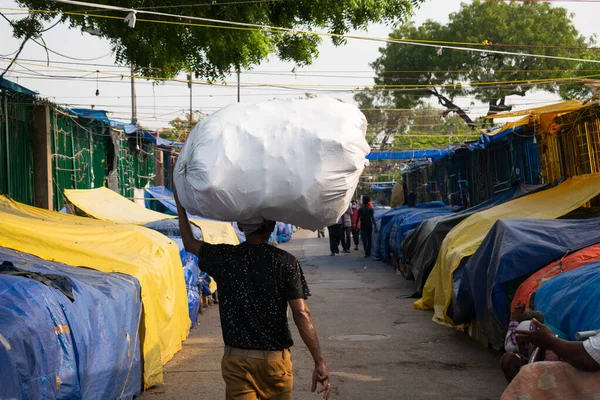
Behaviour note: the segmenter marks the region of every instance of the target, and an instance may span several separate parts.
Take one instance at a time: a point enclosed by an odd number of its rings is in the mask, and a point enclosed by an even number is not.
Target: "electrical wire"
[[[487,41],[480,43],[439,41],[425,40],[371,37],[367,36],[329,33],[297,30],[289,28],[275,27],[267,25],[252,24],[240,22],[181,15],[125,8],[111,5],[102,5],[70,0],[50,0],[55,2],[82,6],[103,8],[109,10],[125,12],[133,12],[173,18],[195,20],[212,23],[224,24],[220,25],[197,24],[185,22],[158,20],[149,20],[138,18],[137,21],[153,23],[190,26],[221,29],[230,29],[252,31],[260,31],[274,33],[290,33],[294,35],[310,35],[334,38],[363,40],[397,44],[401,44],[461,51],[535,58],[554,59],[568,61],[595,63],[600,63],[600,60],[596,60],[537,54],[490,50]],[[40,10],[28,9],[32,13],[50,13],[112,19],[122,19],[122,17],[75,12],[48,10]],[[478,48],[460,47],[465,46],[484,46],[489,48],[484,49]],[[5,10],[16,10],[13,8],[1,8]]]
[[[271,87],[276,86],[295,87],[321,87],[354,88],[356,85],[348,84],[325,84],[321,83],[317,84],[303,83],[285,83],[279,84],[271,83],[249,82],[230,82],[224,81],[221,85],[242,86],[266,86]],[[573,81],[577,79],[588,79],[600,77],[600,74],[562,78],[527,79],[517,80],[502,81],[502,85],[519,84],[536,84],[551,83],[565,81]],[[75,68],[56,66],[47,66],[39,64],[20,61],[14,63],[21,66],[26,65],[50,68],[67,71],[73,71],[85,73],[95,72],[105,75],[131,78],[132,76],[128,74],[123,74],[116,72],[95,70],[87,70],[79,68]],[[371,88],[376,89],[418,88],[421,89],[438,87],[442,85],[430,84],[406,84],[404,85],[375,85]],[[478,81],[474,82],[449,84],[442,86],[455,87],[467,88],[470,87],[492,85],[500,85],[498,81]],[[138,79],[142,79],[180,82],[188,84],[191,81],[181,78],[159,78],[148,76],[141,76],[135,75],[134,78]],[[212,80],[192,80],[191,83],[198,83],[213,84]]]

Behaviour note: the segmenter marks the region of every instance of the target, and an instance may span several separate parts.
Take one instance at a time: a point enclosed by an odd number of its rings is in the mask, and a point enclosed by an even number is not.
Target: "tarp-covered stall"
[[[461,210],[463,207],[451,206],[444,206],[446,207],[441,207],[426,209],[409,208],[406,212],[396,215],[390,224],[393,225],[390,234],[390,246],[389,250],[394,253],[394,256],[404,262],[407,260],[402,251],[402,245],[407,236],[423,222],[432,218],[449,215]]]
[[[425,285],[422,298],[413,305],[417,308],[426,309],[434,309],[434,321],[448,324],[452,324],[452,320],[447,313],[452,295],[453,274],[464,259],[473,255],[492,227],[498,220],[508,218],[535,219],[553,219],[565,215],[589,201],[600,193],[600,174],[592,174],[574,177],[553,188],[526,196],[497,206],[470,216],[449,232],[442,244],[437,262]]]
[[[539,190],[544,186],[519,185],[508,190],[489,200],[474,207],[452,214],[429,219],[420,224],[414,232],[406,238],[402,245],[402,251],[408,260],[408,265],[415,280],[415,294],[421,294],[424,284],[435,264],[443,241],[447,234],[457,225],[472,214],[482,211]]]
[[[574,252],[573,249],[569,249],[569,253],[558,260],[537,271],[524,281],[518,288],[511,303],[511,310],[515,309],[516,305],[520,302],[525,305],[529,305],[533,294],[537,291],[540,285],[556,276],[570,271],[591,263],[600,262],[600,243]]]
[[[561,259],[570,252],[585,248],[600,242],[600,219],[580,220],[534,220],[509,219],[497,221],[466,266],[455,273],[454,292],[452,301],[453,319],[454,323],[471,321],[472,316],[476,318],[482,332],[494,347],[500,348],[503,343],[510,316],[510,300],[518,284],[533,273],[553,261]]]
[[[161,213],[144,208],[130,201],[109,189],[103,188],[80,190],[65,190],[65,195],[71,203],[90,217],[104,221],[109,221],[117,223],[143,225],[160,220],[177,218],[174,216]],[[204,240],[212,244],[239,244],[238,238],[233,227],[230,223],[211,220],[195,217],[191,217],[190,221],[202,230]]]
[[[141,294],[144,311],[141,339],[144,371],[144,385],[148,387],[162,382],[162,365],[171,359],[173,355],[181,349],[181,343],[188,335],[190,324],[187,306],[185,284],[177,245],[160,233],[133,225],[122,225],[43,210],[17,203],[6,197],[0,197],[0,246],[32,254],[41,258],[76,266],[84,266],[104,272],[125,274],[137,278],[141,286]]]
[[[389,223],[397,216],[408,213],[412,210],[431,209],[439,208],[447,206],[442,202],[434,202],[418,204],[414,207],[402,206],[386,211],[378,217],[379,230],[377,247],[380,253],[379,256],[383,258],[384,261],[389,262],[390,260],[390,241],[391,231],[394,225]]]
[[[120,274],[108,274],[90,269],[73,267],[4,248],[0,248],[0,319],[0,398],[5,399],[131,399],[142,392],[142,361],[140,351],[139,331],[142,309],[139,284],[135,278]]]
[[[600,329],[600,305],[597,300],[600,295],[600,263],[596,262],[560,275],[543,284],[538,291],[535,298],[535,307],[544,313],[546,322],[557,328],[568,336],[570,340],[575,340],[576,332],[596,330]]]

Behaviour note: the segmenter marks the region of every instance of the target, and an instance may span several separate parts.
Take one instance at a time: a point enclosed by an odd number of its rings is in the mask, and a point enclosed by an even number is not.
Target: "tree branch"
[[[446,116],[452,112],[456,113],[471,129],[475,129],[476,125],[463,109],[455,104],[449,99],[440,93],[435,89],[426,91],[438,99],[438,103],[447,109],[442,115]]]

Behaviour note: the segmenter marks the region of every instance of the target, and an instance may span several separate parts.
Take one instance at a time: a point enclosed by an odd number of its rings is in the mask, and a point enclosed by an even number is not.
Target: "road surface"
[[[483,348],[465,334],[431,322],[432,313],[413,309],[411,300],[397,297],[410,291],[411,283],[396,275],[390,266],[362,258],[362,252],[354,251],[350,254],[330,257],[327,239],[316,239],[316,233],[301,231],[294,236],[293,242],[281,246],[300,259],[312,293],[309,304],[314,317],[332,380],[334,399],[347,400],[432,399],[456,399],[469,400],[498,399],[506,385],[503,375],[499,368],[499,354]],[[150,389],[142,396],[142,400],[224,399],[224,384],[221,377],[220,363],[223,347],[217,305],[201,314],[199,325],[193,329],[183,348],[165,368],[165,384]],[[312,374],[312,361],[291,320],[290,321],[296,344],[292,350],[295,378],[294,398],[300,400],[320,399],[318,395],[310,393],[310,378]]]

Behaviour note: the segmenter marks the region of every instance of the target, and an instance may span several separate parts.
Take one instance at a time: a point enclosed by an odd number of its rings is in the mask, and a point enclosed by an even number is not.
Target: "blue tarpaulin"
[[[442,158],[450,154],[450,150],[446,149],[442,149],[438,150],[423,150],[405,151],[383,152],[373,152],[368,155],[367,159],[371,161],[384,160],[405,160],[428,159],[437,159]]]
[[[155,200],[146,200],[145,203],[146,208],[171,215],[177,215],[177,209],[174,199],[173,191],[169,189],[164,186],[155,186],[153,187],[149,187],[145,189],[145,198],[152,199],[157,199]]]
[[[518,283],[539,269],[571,252],[600,243],[600,219],[576,220],[508,220],[499,220],[489,232],[477,250],[457,276],[456,271],[453,284],[452,317],[455,323],[464,322],[475,316],[484,334],[495,348],[501,348],[510,317],[510,299],[508,289],[512,282]]]
[[[422,222],[431,218],[452,214],[461,209],[461,207],[449,206],[443,206],[445,207],[423,208],[408,208],[401,213],[397,214],[389,224],[392,225],[389,238],[389,250],[393,253],[395,257],[403,261],[405,261],[401,248],[403,242],[406,238],[407,234],[417,228]]]
[[[35,96],[38,94],[37,93],[18,84],[2,77],[0,77],[0,87],[1,89],[5,89],[15,93],[23,94],[31,96]]]
[[[445,207],[446,205],[442,202],[432,202],[428,203],[418,204],[414,208],[410,208],[407,206],[402,206],[389,210],[378,216],[380,229],[377,239],[378,240],[377,245],[378,252],[375,254],[379,257],[384,259],[384,261],[389,262],[390,246],[390,239],[391,231],[393,227],[390,223],[397,215],[404,214],[416,209],[429,209]]]
[[[543,312],[547,323],[557,328],[566,334],[570,340],[575,340],[575,333],[584,331],[600,330],[600,304],[598,300],[600,296],[600,263],[596,262],[559,275],[541,285],[536,294],[535,301],[535,308]]]
[[[290,224],[286,224],[281,222],[277,222],[276,226],[277,238],[277,242],[280,243],[285,243],[290,242],[292,238],[295,230],[294,226]]]
[[[51,274],[68,277],[72,285],[73,302],[62,291],[26,277],[0,274],[0,387],[0,399],[130,399],[140,394],[142,389],[142,365],[140,351],[139,331],[142,309],[139,284],[135,278],[119,274],[109,274],[89,269],[72,267],[0,247],[0,262],[10,262],[21,270],[40,273],[47,277]]]

